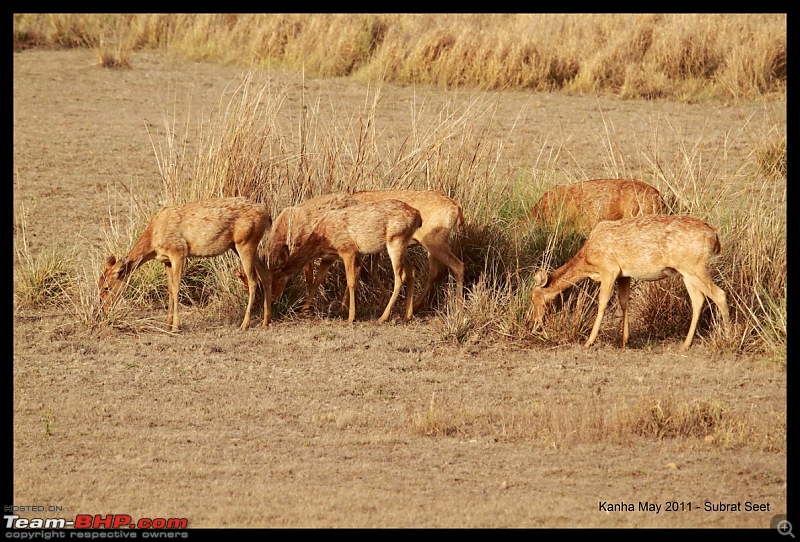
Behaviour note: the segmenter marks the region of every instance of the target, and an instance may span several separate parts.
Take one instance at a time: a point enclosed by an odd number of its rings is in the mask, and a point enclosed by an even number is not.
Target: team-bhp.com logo
[[[142,518],[135,521],[130,515],[124,514],[93,515],[87,514],[77,514],[74,520],[68,520],[64,518],[23,518],[14,514],[6,514],[4,518],[6,528],[57,529],[71,528],[78,529],[120,529],[124,528],[139,529],[186,529],[189,521],[185,518]]]

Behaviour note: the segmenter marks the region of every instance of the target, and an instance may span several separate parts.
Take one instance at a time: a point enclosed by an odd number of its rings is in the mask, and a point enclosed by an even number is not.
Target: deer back
[[[401,201],[418,210],[422,218],[422,225],[414,235],[415,239],[422,239],[430,232],[443,229],[450,232],[460,228],[463,223],[463,213],[460,204],[439,190],[388,189],[390,190],[383,190],[356,192],[352,196],[363,202],[371,202],[389,199],[395,199]]]
[[[619,220],[600,222],[592,231],[584,245],[587,261],[606,268],[619,268],[623,275],[645,280],[655,280],[676,270],[707,269],[711,258],[719,253],[720,245],[716,228],[696,217],[676,215],[650,215]]]
[[[596,184],[600,188],[601,192],[605,192],[605,204],[598,211],[598,220],[618,220],[624,218],[654,214],[662,214],[665,210],[664,202],[659,191],[655,188],[639,180],[625,179],[612,179],[608,180],[589,181],[584,187],[588,188]]]
[[[315,237],[326,242],[330,248],[339,252],[356,252],[360,254],[372,254],[381,251],[390,241],[401,239],[405,244],[409,243],[414,233],[423,223],[420,212],[403,201],[391,199],[371,202],[366,202],[341,209],[328,211],[323,217],[314,232]]]
[[[529,217],[535,221],[552,222],[560,219],[587,233],[599,222],[605,220],[616,220],[624,218],[664,212],[665,208],[660,192],[655,188],[641,181],[632,179],[596,179],[578,183],[558,185],[547,191],[530,211]]]
[[[331,252],[330,248],[323,243],[313,232],[326,212],[335,209],[339,209],[352,205],[357,205],[359,201],[346,194],[329,194],[309,199],[297,205],[283,209],[274,222],[267,243],[268,265],[280,275],[292,274],[302,268],[306,263]]]
[[[253,202],[244,198],[220,198],[209,200],[204,200],[181,205],[174,205],[163,207],[151,221],[152,246],[158,253],[164,249],[181,251],[190,256],[206,257],[219,255],[238,243],[242,243],[256,235],[260,239],[272,223],[267,207],[264,204]]]

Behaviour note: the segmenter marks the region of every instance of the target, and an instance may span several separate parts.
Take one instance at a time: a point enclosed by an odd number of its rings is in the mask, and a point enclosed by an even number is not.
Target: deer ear
[[[104,266],[105,265],[106,268],[109,268],[113,266],[116,262],[116,257],[113,255],[111,255],[106,258]]]
[[[121,277],[125,275],[127,264],[128,262],[127,257],[123,257],[115,261],[113,277],[121,280]]]
[[[544,287],[547,283],[549,277],[547,273],[544,269],[538,269],[534,275],[534,286],[540,288]]]

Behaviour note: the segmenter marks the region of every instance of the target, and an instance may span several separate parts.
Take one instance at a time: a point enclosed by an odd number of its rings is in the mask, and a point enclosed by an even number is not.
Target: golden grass
[[[464,439],[490,439],[496,442],[526,441],[538,446],[560,448],[573,445],[603,442],[629,444],[637,439],[655,440],[680,439],[695,441],[697,446],[726,449],[738,449],[754,446],[766,452],[784,452],[786,448],[785,412],[769,412],[740,409],[717,399],[700,399],[685,397],[673,391],[658,395],[644,394],[634,401],[618,400],[609,405],[606,398],[586,397],[577,402],[572,398],[558,398],[544,402],[538,401],[517,408],[497,410],[487,406],[454,403],[445,393],[433,394],[426,405],[408,414],[401,423],[412,434],[436,438],[449,437]]]
[[[180,128],[178,119],[165,117],[163,129],[151,129],[150,136],[163,181],[164,201],[181,202],[215,196],[242,195],[269,202],[273,214],[312,195],[361,189],[399,187],[440,189],[461,202],[468,222],[453,244],[465,264],[466,300],[454,302],[445,289],[437,293],[432,306],[441,310],[435,324],[442,340],[464,343],[507,340],[544,344],[579,342],[594,321],[597,287],[590,280],[564,293],[541,327],[533,328],[529,321],[530,276],[537,267],[557,267],[573,256],[584,237],[569,229],[517,228],[521,218],[557,174],[549,160],[537,165],[534,179],[527,169],[503,171],[501,147],[490,134],[497,98],[486,92],[452,96],[437,107],[422,103],[412,110],[406,136],[383,140],[376,127],[380,87],[367,90],[362,111],[322,110],[324,104],[303,93],[299,129],[288,138],[278,124],[287,89],[250,71],[225,90],[215,111],[202,118],[201,129],[193,131],[188,118]],[[731,337],[722,340],[714,327],[715,313],[706,305],[698,330],[699,339],[724,350],[786,353],[786,231],[785,200],[773,173],[761,179],[761,188],[743,195],[715,182],[722,159],[708,159],[701,142],[683,143],[677,157],[662,158],[657,142],[641,151],[657,168],[673,212],[693,214],[719,227],[724,251],[715,264],[716,279],[727,293],[735,325]],[[656,284],[634,284],[631,321],[632,345],[642,345],[685,334],[691,313],[681,281],[666,281]],[[235,311],[244,307],[244,296],[232,272],[235,258],[190,265],[181,291],[183,302],[202,306],[232,304]],[[112,216],[105,253],[123,254],[135,241],[156,208],[131,196],[130,214],[121,220]],[[165,279],[160,265],[150,265],[132,276],[125,298],[136,305],[164,303]],[[32,291],[50,291],[62,272],[42,275],[31,263],[16,271],[15,294],[18,302],[33,306]],[[752,131],[753,151],[736,174],[758,185],[764,161],[759,152],[776,137]],[[95,296],[96,276],[84,276],[79,299],[74,303],[81,320],[97,323],[89,304]],[[606,131],[600,144],[611,167],[624,173],[628,170],[612,129]],[[345,288],[340,267],[335,267],[320,300],[334,307]],[[375,312],[386,301],[366,281],[359,294],[365,311]],[[276,317],[292,313],[295,303],[289,298],[278,303]],[[298,297],[304,291],[298,276],[290,284],[285,295]],[[420,269],[426,255],[420,249],[410,255]],[[617,343],[617,330],[601,339]],[[24,260],[26,251],[19,247],[19,259]],[[69,260],[55,262],[68,269]],[[197,134],[193,140],[177,134]],[[93,269],[101,268],[98,256]],[[388,277],[385,261],[381,272]]]
[[[627,98],[665,98],[688,101],[711,98],[742,99],[786,93],[786,14],[420,14],[14,14],[14,49],[36,46],[87,47],[108,51],[117,49],[114,57],[126,60],[131,50],[158,49],[191,60],[223,62],[248,67],[282,67],[316,77],[350,76],[408,84],[429,84],[447,87],[467,86],[489,90],[520,89],[539,91],[563,90],[593,94],[612,94]]]

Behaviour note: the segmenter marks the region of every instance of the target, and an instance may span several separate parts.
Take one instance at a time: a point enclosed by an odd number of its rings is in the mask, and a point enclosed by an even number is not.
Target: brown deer
[[[407,301],[405,320],[411,320],[413,313],[414,272],[405,254],[415,232],[423,223],[419,211],[401,201],[389,199],[370,203],[360,203],[326,211],[319,215],[295,213],[293,208],[289,208],[296,226],[300,220],[311,220],[312,225],[302,225],[301,230],[310,232],[302,243],[298,243],[279,228],[273,228],[267,243],[267,261],[276,289],[300,268],[319,258],[331,263],[338,257],[344,261],[349,297],[349,310],[348,321],[353,322],[355,318],[355,288],[357,280],[357,258],[362,255],[378,253],[385,247],[391,259],[394,273],[394,286],[391,297],[379,321],[384,323],[388,318],[404,281],[406,285]],[[321,280],[318,275],[311,290],[315,292]]]
[[[422,219],[422,226],[414,233],[413,241],[423,246],[428,253],[428,274],[426,282],[413,307],[418,311],[426,301],[432,290],[433,285],[441,278],[443,272],[448,269],[452,272],[456,280],[456,296],[461,297],[463,293],[464,271],[464,264],[452,251],[449,245],[451,234],[462,228],[464,224],[463,210],[459,203],[438,190],[389,189],[356,192],[351,195],[361,202],[373,202],[388,199],[394,199],[402,201],[419,211]]]
[[[690,327],[682,348],[690,348],[705,297],[709,297],[718,306],[726,331],[729,324],[729,313],[725,293],[710,278],[710,260],[721,251],[716,228],[699,219],[687,216],[665,215],[647,216],[600,222],[593,230],[577,254],[549,276],[542,269],[535,273],[531,300],[533,321],[540,324],[547,304],[560,293],[587,277],[600,283],[597,317],[584,347],[590,347],[597,337],[602,319],[616,282],[618,286],[619,301],[623,316],[622,347],[626,345],[629,335],[628,316],[627,312],[631,279],[652,281],[678,275],[682,276],[691,300],[693,312]]]
[[[338,254],[323,256],[319,269],[325,272],[318,273],[319,281],[314,282],[313,264],[315,260],[307,261],[305,252],[295,253],[295,249],[305,245],[321,217],[327,210],[340,209],[360,202],[346,194],[328,194],[309,199],[297,205],[283,209],[274,221],[266,243],[266,254],[278,254],[284,246],[288,249],[289,257],[285,262],[280,277],[273,277],[272,292],[272,302],[280,297],[290,277],[304,267],[307,290],[302,310],[308,310],[321,281],[330,266],[339,260]],[[247,291],[248,287],[246,276],[238,269],[234,270]]]
[[[143,264],[154,258],[165,265],[169,292],[167,322],[174,332],[179,330],[178,295],[185,264],[188,257],[217,257],[230,249],[237,253],[242,264],[249,288],[249,298],[241,329],[246,329],[249,325],[251,312],[258,281],[268,293],[265,297],[263,327],[268,327],[271,314],[271,304],[267,303],[272,282],[268,270],[258,258],[258,245],[271,224],[271,218],[266,205],[242,198],[219,198],[179,205],[164,206],[149,223],[143,234],[126,256],[118,259],[112,255],[106,259],[98,284],[102,309],[107,310],[118,295],[126,278]]]
[[[652,214],[666,214],[666,207],[659,191],[643,181],[631,179],[595,179],[576,183],[558,185],[545,192],[528,214],[528,219],[535,222],[551,224],[560,220],[567,224],[571,225],[584,234],[588,234],[597,223],[604,220],[612,220]]]
[[[294,207],[292,212],[310,215],[318,213],[326,208],[340,208],[360,202],[370,202],[392,199],[403,201],[420,212],[422,219],[422,226],[414,234],[411,244],[420,243],[428,253],[429,269],[426,283],[414,304],[414,310],[418,310],[424,304],[431,292],[433,286],[447,267],[452,271],[456,279],[456,293],[459,297],[463,294],[464,264],[450,249],[449,240],[452,233],[463,227],[464,221],[463,212],[459,203],[437,190],[413,190],[390,189],[356,192],[350,197],[343,195],[326,195],[310,199]],[[313,260],[307,263],[304,270],[307,289],[302,311],[310,307],[319,288],[331,266],[338,260],[338,256],[324,257],[318,266],[315,277]],[[291,233],[296,242],[307,234],[308,222],[295,222],[294,228],[301,228]],[[273,226],[274,233],[285,229],[286,217],[280,216],[292,208],[287,208],[277,217]],[[286,283],[288,276],[273,284],[273,300],[278,298]],[[388,293],[374,272],[372,277],[384,291]],[[237,274],[244,284],[244,275],[237,270]],[[274,236],[279,238],[286,235],[282,233]]]

